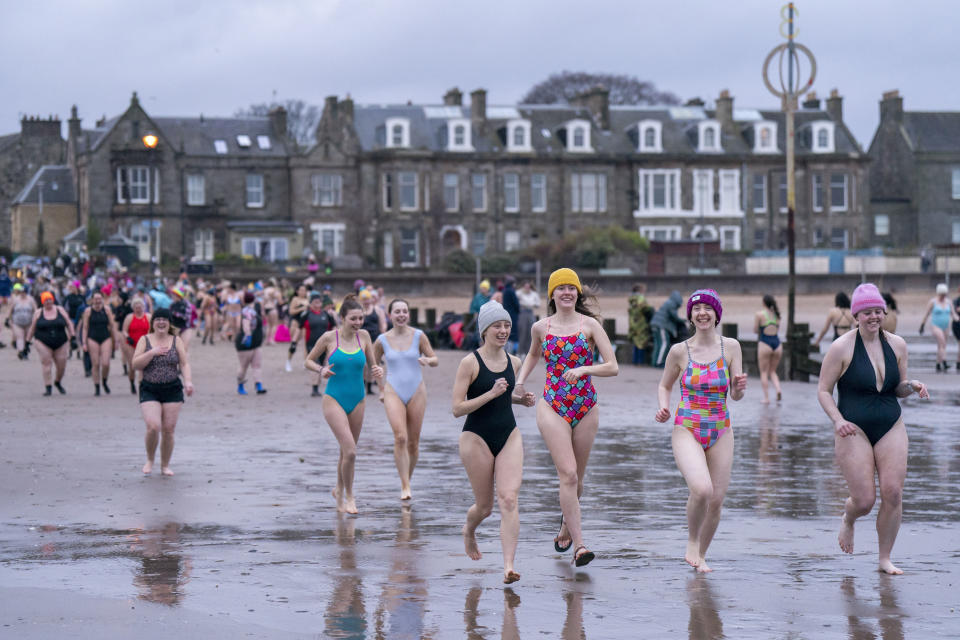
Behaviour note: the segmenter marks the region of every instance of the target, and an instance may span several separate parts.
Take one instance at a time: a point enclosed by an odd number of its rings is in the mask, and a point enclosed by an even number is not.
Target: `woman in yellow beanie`
[[[583,290],[578,275],[571,269],[563,268],[552,272],[548,282],[548,316],[535,323],[531,330],[531,345],[516,381],[517,393],[522,393],[524,383],[542,356],[545,361],[547,372],[542,399],[537,405],[537,424],[558,472],[560,502],[562,514],[560,531],[554,541],[555,550],[562,553],[575,544],[573,563],[578,567],[589,563],[595,556],[583,542],[579,498],[582,493],[587,462],[599,425],[596,391],[592,383],[592,376],[610,377],[618,374],[618,366],[611,342],[593,312],[585,306]],[[599,350],[603,364],[593,364],[594,350]]]

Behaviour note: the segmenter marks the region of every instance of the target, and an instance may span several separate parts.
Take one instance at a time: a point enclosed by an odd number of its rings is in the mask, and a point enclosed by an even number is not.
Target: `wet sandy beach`
[[[401,505],[392,454],[392,436],[381,405],[370,399],[358,453],[356,488],[359,516],[337,515],[331,495],[338,449],[301,370],[283,372],[284,348],[268,347],[265,356],[266,396],[236,397],[232,347],[195,345],[191,353],[197,394],[182,409],[171,478],[141,477],[143,426],[136,401],[115,369],[112,395],[96,399],[77,359],[69,363],[64,397],[42,398],[39,362],[20,363],[2,352],[2,504],[0,512],[0,637],[7,638],[759,638],[957,638],[960,632],[960,375],[912,372],[929,383],[933,401],[907,400],[903,406],[911,442],[903,524],[893,557],[906,575],[892,578],[876,572],[875,511],[859,522],[854,556],[842,555],[835,541],[845,486],[834,463],[832,430],[817,403],[815,384],[785,383],[783,405],[762,406],[758,379],[751,379],[745,400],[731,405],[736,443],[733,477],[720,526],[709,555],[715,573],[697,577],[683,562],[686,490],[672,458],[668,426],[655,423],[657,370],[626,366],[616,379],[597,379],[602,423],[588,470],[583,506],[587,541],[599,559],[580,570],[552,549],[559,518],[556,475],[536,428],[533,409],[516,409],[525,447],[525,476],[520,496],[521,532],[517,561],[521,582],[503,587],[497,511],[478,530],[483,559],[474,563],[464,555],[460,528],[472,496],[456,450],[461,423],[450,415],[450,381],[462,352],[440,352],[441,367],[425,371],[430,397],[410,506]]]

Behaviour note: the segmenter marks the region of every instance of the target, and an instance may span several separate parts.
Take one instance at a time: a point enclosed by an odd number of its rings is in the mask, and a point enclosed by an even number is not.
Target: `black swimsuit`
[[[479,367],[478,375],[467,389],[467,400],[476,398],[491,390],[498,378],[505,378],[508,384],[507,391],[467,415],[463,431],[475,433],[485,442],[495,458],[500,453],[516,426],[515,417],[513,413],[511,396],[515,385],[515,375],[512,363],[508,355],[506,370],[499,372],[493,372],[489,370],[478,352],[474,351]]]
[[[901,409],[895,391],[901,380],[895,353],[881,334],[881,343],[884,356],[884,382],[879,392],[876,386],[876,371],[867,353],[858,329],[853,356],[850,365],[838,381],[838,409],[845,420],[853,423],[861,428],[873,446],[893,427],[900,417]]]
[[[58,309],[55,318],[51,320],[44,317],[42,311],[36,323],[34,337],[53,351],[55,351],[62,346],[68,341],[66,320]]]
[[[111,337],[109,329],[109,323],[105,307],[98,311],[92,308],[88,320],[88,327],[87,338],[101,344]]]

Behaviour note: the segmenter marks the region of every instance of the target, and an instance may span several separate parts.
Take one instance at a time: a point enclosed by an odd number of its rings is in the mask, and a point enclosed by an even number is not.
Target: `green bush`
[[[475,272],[475,257],[470,253],[462,249],[453,249],[444,256],[443,265],[445,271],[452,273],[471,273]]]

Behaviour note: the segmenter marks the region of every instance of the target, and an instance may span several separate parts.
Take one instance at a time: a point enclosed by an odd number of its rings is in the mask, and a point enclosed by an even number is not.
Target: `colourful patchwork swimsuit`
[[[685,343],[688,351],[688,365],[681,377],[681,399],[677,410],[674,424],[688,429],[706,451],[730,428],[730,418],[726,406],[726,398],[729,387],[728,369],[723,352],[723,342],[721,337],[721,357],[709,364],[696,363],[691,357],[689,343]]]
[[[547,326],[547,332],[541,345],[546,365],[546,379],[543,396],[545,400],[558,415],[562,417],[574,428],[597,402],[597,392],[592,384],[590,376],[583,376],[572,384],[565,381],[561,375],[569,369],[593,364],[593,352],[588,340],[582,331],[582,316],[581,327],[576,334],[567,336],[557,336],[549,334],[549,319]]]

